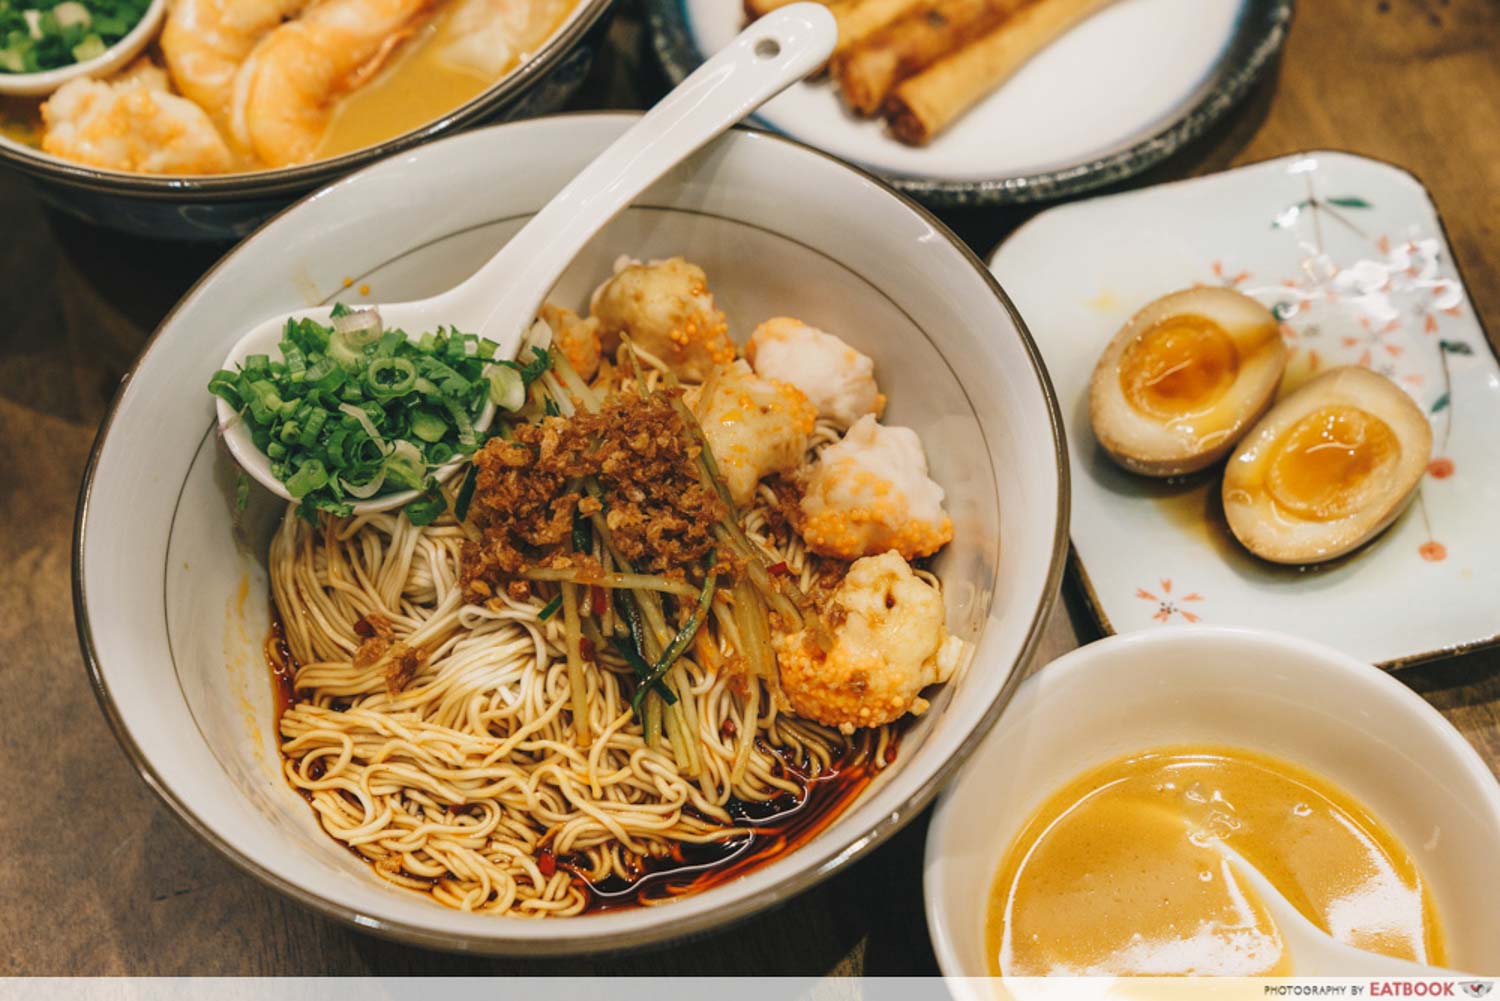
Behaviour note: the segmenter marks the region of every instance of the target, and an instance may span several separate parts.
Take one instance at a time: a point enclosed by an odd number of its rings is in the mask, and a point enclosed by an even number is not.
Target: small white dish
[[[122,68],[142,52],[155,36],[167,11],[167,0],[154,0],[135,27],[118,41],[95,58],[50,70],[24,74],[0,73],[0,95],[24,97],[43,97],[49,95],[71,80],[83,77],[105,77]]]
[[[928,146],[910,148],[888,135],[882,121],[859,119],[845,110],[834,85],[825,77],[796,85],[760,111],[756,122],[870,170],[904,191],[930,204],[961,205],[1036,201],[1079,192],[1138,173],[1180,148],[1240,101],[1279,50],[1291,17],[1291,0],[1119,0],[1056,40]],[[648,6],[655,48],[671,80],[678,81],[726,43],[745,25],[741,0],[651,0]]]
[[[1014,689],[1054,601],[1066,554],[1067,483],[1059,414],[1037,352],[990,273],[949,231],[901,197],[829,156],[763,133],[735,129],[673,169],[591,241],[557,285],[552,301],[580,308],[622,251],[650,259],[679,253],[700,264],[738,339],[770,315],[789,314],[847,336],[874,359],[892,422],[915,429],[926,443],[933,477],[945,488],[956,536],[933,566],[943,579],[949,629],[974,649],[960,676],[903,735],[896,761],[817,837],[747,874],[671,903],[550,921],[456,912],[386,882],[320,828],[313,811],[282,777],[275,698],[262,650],[270,619],[265,547],[286,505],[258,488],[236,515],[234,464],[215,439],[212,401],[202,389],[241,331],[269,313],[342,298],[417,299],[449,287],[486,260],[577,172],[637,119],[635,115],[593,114],[539,119],[472,132],[392,157],[311,196],[241,243],[198,283],[153,336],[111,407],[85,476],[75,546],[74,585],[79,633],[96,691],[127,755],[177,816],[235,863],[289,897],[366,931],[428,947],[533,956],[637,947],[712,928],[784,901],[866,853],[921,811],[997,717]]]
[[[1016,232],[992,256],[991,267],[1017,302],[1046,359],[1067,423],[1074,492],[1071,534],[1081,579],[1103,629],[1118,633],[1198,622],[1271,628],[1327,643],[1369,662],[1395,667],[1498,642],[1494,595],[1500,592],[1500,533],[1494,519],[1500,491],[1500,367],[1468,299],[1434,205],[1419,181],[1399,168],[1350,154],[1317,152],[1047,210]],[[1303,570],[1264,563],[1242,549],[1220,522],[1219,467],[1174,484],[1137,477],[1118,468],[1097,446],[1088,421],[1087,384],[1102,348],[1134,310],[1165,293],[1197,283],[1229,285],[1258,299],[1281,317],[1289,351],[1285,388],[1333,365],[1364,364],[1394,379],[1432,420],[1435,452],[1419,494],[1403,516],[1373,543],[1339,560]]]
[[[1492,896],[1500,881],[1500,784],[1476,752],[1439,712],[1391,676],[1338,651],[1309,641],[1259,630],[1201,627],[1107,638],[1066,655],[1028,679],[979,749],[943,795],[929,829],[924,868],[926,908],[935,954],[945,977],[986,977],[985,923],[989,894],[1002,859],[1025,823],[1052,793],[1087,769],[1122,756],[1172,744],[1201,743],[1244,748],[1287,759],[1325,777],[1366,806],[1411,851],[1431,889],[1448,947],[1447,967],[1475,974],[1500,974],[1500,912]],[[983,984],[960,981],[966,990],[985,997]]]

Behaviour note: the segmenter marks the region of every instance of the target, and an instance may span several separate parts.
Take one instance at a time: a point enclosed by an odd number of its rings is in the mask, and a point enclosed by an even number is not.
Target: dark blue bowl
[[[529,118],[560,110],[583,82],[604,37],[612,0],[580,0],[581,9],[536,55],[469,102],[419,128],[365,149],[305,165],[250,173],[195,177],[173,177],[104,170],[64,161],[14,143],[0,141],[0,162],[27,175],[41,198],[59,210],[94,225],[158,239],[190,241],[235,241],[249,233],[268,217],[301,196],[371,162],[426,141],[479,125]]]

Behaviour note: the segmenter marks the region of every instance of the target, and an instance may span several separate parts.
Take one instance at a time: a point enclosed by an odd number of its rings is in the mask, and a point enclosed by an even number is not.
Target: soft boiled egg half
[[[1283,399],[1251,430],[1227,465],[1222,488],[1223,505],[1229,529],[1247,549],[1266,560],[1289,565],[1329,560],[1354,549],[1386,528],[1412,499],[1431,456],[1432,434],[1428,419],[1407,394],[1385,377],[1360,367],[1345,367],[1330,370]]]
[[[1113,459],[1130,471],[1151,476],[1174,476],[1201,470],[1222,458],[1273,401],[1285,366],[1286,353],[1277,319],[1259,302],[1231,289],[1204,287],[1175,292],[1153,301],[1133,316],[1108,344],[1095,369],[1090,384],[1090,420],[1096,439]]]

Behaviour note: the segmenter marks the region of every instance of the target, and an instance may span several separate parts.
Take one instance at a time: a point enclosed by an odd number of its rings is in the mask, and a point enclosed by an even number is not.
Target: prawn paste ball
[[[728,336],[724,314],[716,308],[704,270],[680,257],[645,264],[624,258],[616,263],[616,274],[595,291],[590,307],[592,316],[598,319],[604,348],[613,354],[625,333],[639,346],[667,363],[681,379],[701,382],[717,364],[726,364],[735,357],[735,349]]]
[[[807,475],[801,505],[801,533],[808,547],[819,554],[851,560],[893,549],[908,560],[930,555],[952,540],[952,523],[943,508],[944,490],[929,477],[926,459],[916,433],[908,428],[883,426],[868,414],[854,424],[841,440],[823,449]]]
[[[819,415],[847,428],[866,414],[879,415],[886,401],[875,381],[873,360],[834,335],[792,318],[777,317],[760,324],[752,334],[744,351],[758,375],[795,385],[817,409]]]
[[[40,108],[45,128],[41,147],[50,154],[91,166],[124,171],[163,174],[223,173],[233,166],[229,148],[206,113],[192,101],[169,92],[165,72],[143,60],[111,82],[80,78],[65,83]]]
[[[825,651],[808,629],[775,637],[782,691],[797,715],[850,733],[855,729],[888,724],[909,712],[919,715],[929,706],[919,693],[929,685],[945,682],[952,676],[962,645],[946,633],[943,601],[939,590],[916,575],[900,554],[893,551],[856,560],[822,612],[833,633],[831,647]]]
[[[793,471],[802,464],[817,415],[805,396],[793,386],[758,377],[742,359],[718,369],[704,385],[695,402],[695,411],[722,477],[735,504],[742,507],[752,502],[760,479],[773,473]]]
[[[538,315],[549,327],[559,348],[568,361],[585,382],[592,381],[600,366],[602,348],[598,321],[595,317],[582,318],[570,309],[545,302]]]

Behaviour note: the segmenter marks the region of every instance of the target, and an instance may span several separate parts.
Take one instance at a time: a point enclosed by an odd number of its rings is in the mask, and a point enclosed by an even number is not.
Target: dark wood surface
[[[575,974],[923,974],[936,972],[922,915],[920,869],[925,816],[866,860],[781,909],[701,940],[638,954],[570,961],[491,961],[411,949],[369,937],[304,911],[239,872],[177,823],[137,777],[114,741],[87,684],[74,631],[69,562],[74,502],[87,451],[115,387],[155,323],[224,248],[169,246],[100,233],[47,214],[19,177],[0,172],[0,567],[0,638],[5,706],[0,759],[0,975],[564,973]],[[1441,207],[1472,297],[1493,338],[1500,329],[1500,4],[1492,0],[1302,0],[1284,57],[1246,104],[1206,138],[1131,186],[1211,171],[1309,148],[1343,148],[1398,163],[1422,177]],[[1443,711],[1500,772],[1500,652],[1431,663],[1399,675]],[[630,104],[630,95],[662,89],[636,20],[626,13],[580,107]],[[1048,625],[1039,664],[1097,635],[1070,582]],[[983,254],[1034,210],[1009,209],[950,215],[948,221]]]

